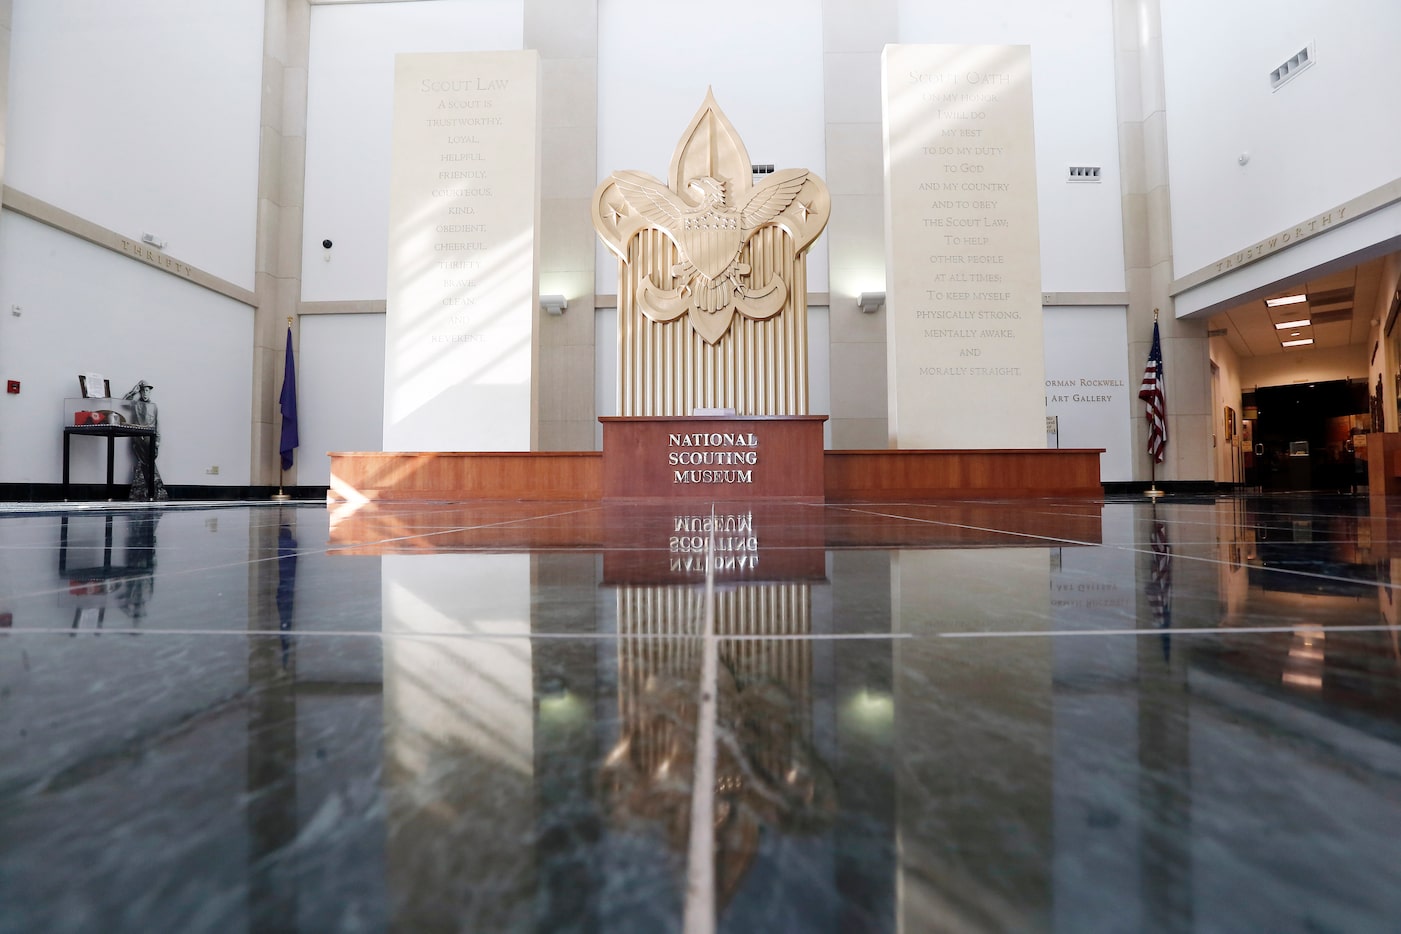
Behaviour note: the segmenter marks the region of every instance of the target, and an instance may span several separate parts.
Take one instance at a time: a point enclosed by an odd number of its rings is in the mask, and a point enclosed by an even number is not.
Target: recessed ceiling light
[[[1299,337],[1302,332],[1295,330],[1290,333],[1290,337]]]
[[[1310,325],[1310,319],[1301,319],[1275,323],[1276,330],[1283,330],[1302,327]]]
[[[1287,348],[1314,344],[1313,338],[1306,338],[1297,340],[1283,341],[1281,346]]]
[[[1304,294],[1297,294],[1268,299],[1264,300],[1268,307],[1276,307],[1293,304],[1301,303],[1307,301],[1307,296]]]

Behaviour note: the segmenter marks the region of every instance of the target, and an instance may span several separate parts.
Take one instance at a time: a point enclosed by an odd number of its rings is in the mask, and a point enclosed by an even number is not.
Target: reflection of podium
[[[106,464],[106,491],[108,500],[113,499],[115,444],[116,437],[146,438],[154,441],[156,431],[155,427],[132,424],[132,406],[129,400],[109,398],[66,399],[65,406],[65,421],[63,431],[62,494],[64,499],[68,500],[70,481],[70,440],[74,435],[102,437],[107,439]],[[154,471],[147,471],[149,499],[155,500],[156,492]]]

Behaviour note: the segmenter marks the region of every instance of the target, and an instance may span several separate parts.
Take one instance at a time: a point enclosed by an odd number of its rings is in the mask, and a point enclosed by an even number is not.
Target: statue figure
[[[131,425],[155,428],[155,434],[150,437],[132,437],[132,447],[134,458],[134,467],[130,495],[131,501],[147,501],[151,498],[149,492],[150,478],[154,478],[155,500],[168,500],[168,494],[161,480],[156,464],[160,438],[157,405],[150,400],[151,385],[142,379],[125,394],[124,399],[131,401]]]

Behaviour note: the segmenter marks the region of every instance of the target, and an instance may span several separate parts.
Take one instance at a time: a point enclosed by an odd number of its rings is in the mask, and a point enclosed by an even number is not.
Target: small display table
[[[68,500],[70,481],[70,440],[75,435],[105,437],[107,442],[106,480],[107,496],[109,500],[113,498],[115,441],[116,437],[139,437],[155,440],[156,428],[121,424],[65,425],[63,432],[62,491],[63,499]],[[155,471],[148,471],[147,476],[149,499],[156,500]]]

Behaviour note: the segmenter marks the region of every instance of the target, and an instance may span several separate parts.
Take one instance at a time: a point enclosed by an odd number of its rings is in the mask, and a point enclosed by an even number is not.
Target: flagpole
[[[1144,495],[1155,501],[1165,495],[1163,491],[1156,489],[1155,474],[1156,460],[1150,457],[1150,488]]]

